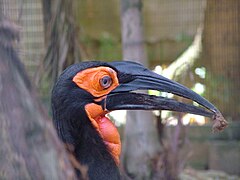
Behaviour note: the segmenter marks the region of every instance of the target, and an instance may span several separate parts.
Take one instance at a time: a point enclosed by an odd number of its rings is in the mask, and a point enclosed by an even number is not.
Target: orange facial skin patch
[[[112,69],[108,67],[96,67],[94,68],[90,68],[82,71],[78,73],[74,76],[73,81],[81,88],[87,91],[97,98],[108,94],[111,91],[116,88],[119,84],[117,76],[117,73]],[[101,85],[100,81],[106,76],[109,76],[111,79],[111,84],[110,86],[106,88]]]
[[[119,159],[121,151],[121,145],[120,136],[117,129],[113,123],[106,117],[105,118],[105,114],[107,114],[107,112],[103,110],[101,106],[94,103],[90,103],[92,104],[87,104],[85,107],[85,109],[90,120],[95,129],[98,131],[104,142],[107,146],[109,151],[113,157],[117,165],[119,165],[120,161]]]
[[[98,67],[94,68],[90,68],[82,71],[78,73],[73,77],[73,81],[81,88],[92,94],[95,98],[95,102],[102,100],[109,93],[119,85],[117,74],[114,70],[108,67]],[[119,158],[121,151],[121,145],[120,136],[117,129],[111,121],[105,116],[108,112],[103,110],[101,106],[94,103],[90,103],[85,106],[85,109],[90,121],[94,127],[99,133],[116,163],[119,164]]]

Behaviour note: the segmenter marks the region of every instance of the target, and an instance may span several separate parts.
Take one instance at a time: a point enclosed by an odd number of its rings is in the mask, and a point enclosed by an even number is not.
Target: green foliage
[[[186,42],[190,44],[191,44],[192,40],[192,36],[190,36],[187,34],[183,32],[182,33],[176,34],[175,39],[176,41],[181,42]]]
[[[85,47],[87,51],[88,57],[86,58],[90,59],[108,61],[116,60],[120,60],[122,59],[121,50],[121,42],[110,34],[105,32],[103,32],[99,39],[95,39],[90,37],[91,36],[84,36],[81,40],[81,42]]]
[[[193,37],[189,35],[182,33],[180,33],[175,36],[175,37],[171,39],[167,38],[164,39],[164,38],[158,40],[156,39],[149,41],[147,41],[146,46],[147,51],[148,55],[148,58],[150,62],[150,66],[155,65],[160,63],[162,65],[168,65],[172,63],[175,60],[183,53],[184,53],[189,46],[190,46],[193,41]]]
[[[121,43],[115,39],[109,34],[105,33],[103,33],[99,40],[100,43],[99,50],[98,58],[101,59],[108,60],[106,61],[113,60],[120,60],[122,59],[121,54]]]
[[[220,74],[221,75],[215,75],[212,73],[208,71],[207,70],[206,78],[207,76],[208,86],[208,90],[211,92],[208,92],[208,96],[210,96],[211,97],[207,97],[212,99],[213,103],[220,103],[219,99],[219,95],[221,95],[221,103],[228,104],[229,102],[230,97],[232,94],[232,92],[230,92],[230,88],[228,87],[233,87],[233,82],[228,80],[228,78]],[[214,90],[214,93],[212,93],[212,90]]]

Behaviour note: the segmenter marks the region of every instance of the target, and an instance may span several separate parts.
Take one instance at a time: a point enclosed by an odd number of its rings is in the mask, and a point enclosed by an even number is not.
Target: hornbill
[[[120,178],[119,167],[119,157],[121,149],[121,143],[119,134],[116,128],[110,120],[105,115],[114,110],[167,110],[192,113],[208,117],[212,117],[215,121],[215,129],[223,129],[227,124],[216,107],[202,97],[191,90],[178,83],[157,74],[149,70],[140,64],[128,61],[110,62],[111,63],[92,61],[75,64],[69,67],[61,74],[52,91],[52,104],[53,120],[59,136],[73,156],[76,168],[76,162],[87,167],[87,174],[90,179],[110,179],[112,180]],[[190,99],[206,108],[202,108],[163,97],[150,95],[138,92],[136,90],[156,90],[170,93]],[[76,169],[78,176],[81,177],[81,173],[77,167]]]

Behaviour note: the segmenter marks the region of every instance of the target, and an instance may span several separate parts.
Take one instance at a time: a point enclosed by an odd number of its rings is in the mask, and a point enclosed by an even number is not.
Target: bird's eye
[[[111,77],[106,75],[107,76],[102,77],[100,80],[100,85],[105,89],[109,88],[112,84],[112,78]]]

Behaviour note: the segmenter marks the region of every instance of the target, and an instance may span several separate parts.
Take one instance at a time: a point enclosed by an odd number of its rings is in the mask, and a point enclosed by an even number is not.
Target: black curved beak
[[[130,110],[169,110],[174,111],[191,113],[214,118],[216,119],[216,115],[222,115],[217,108],[207,100],[188,88],[178,83],[168,79],[149,70],[140,64],[132,62],[124,61],[118,62],[113,62],[109,64],[118,71],[119,86],[110,93],[105,99],[103,104],[104,108],[110,111],[123,109]],[[140,93],[136,93],[132,92],[137,90],[156,90],[171,93],[185,98],[190,99],[196,102],[205,108],[198,107],[190,104],[186,104],[175,100],[162,97],[154,96]],[[226,122],[222,116],[220,117]]]

